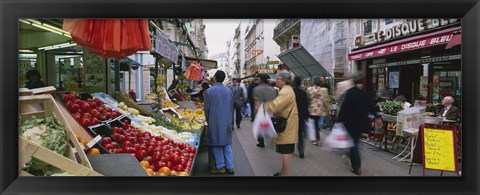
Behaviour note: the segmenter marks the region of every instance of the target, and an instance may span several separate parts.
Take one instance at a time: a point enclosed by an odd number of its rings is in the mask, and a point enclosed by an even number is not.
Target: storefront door
[[[418,65],[414,65],[402,66],[400,68],[400,76],[398,93],[395,95],[404,95],[407,99],[407,101],[413,104],[414,100],[416,100],[419,96],[419,88],[420,78],[423,74],[423,69],[422,65],[416,64]]]

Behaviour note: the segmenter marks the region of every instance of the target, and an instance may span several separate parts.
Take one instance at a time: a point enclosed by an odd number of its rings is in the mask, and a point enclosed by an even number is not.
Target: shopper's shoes
[[[278,172],[273,175],[274,176],[279,176],[280,173]]]
[[[304,153],[300,153],[299,157],[302,159],[304,158]]]
[[[226,169],[226,173],[228,173],[230,175],[234,175],[235,173],[235,172],[234,168],[230,168],[232,169]]]
[[[313,146],[314,145],[317,145],[317,141],[312,141]]]
[[[256,144],[257,147],[264,148],[266,146],[263,144],[258,143],[260,144]]]
[[[210,173],[215,174],[225,174],[226,172],[225,168],[220,168],[222,169],[212,169],[211,168]]]
[[[356,170],[352,169],[352,173],[353,173],[357,175],[361,175],[361,170],[359,169]]]

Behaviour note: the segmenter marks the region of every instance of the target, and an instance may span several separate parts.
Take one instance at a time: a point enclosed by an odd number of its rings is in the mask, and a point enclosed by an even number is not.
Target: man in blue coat
[[[225,78],[225,73],[219,69],[214,76],[216,83],[210,88],[206,92],[204,99],[204,104],[206,117],[208,124],[207,139],[207,143],[211,148],[211,150],[215,159],[215,166],[217,166],[209,171],[214,174],[222,174],[226,172],[230,174],[234,174],[234,169],[232,149],[231,147],[232,141],[232,133],[233,123],[231,119],[233,118],[233,92],[222,84]]]

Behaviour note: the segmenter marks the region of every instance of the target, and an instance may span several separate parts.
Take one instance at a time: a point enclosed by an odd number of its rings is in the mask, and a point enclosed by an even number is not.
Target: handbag
[[[281,133],[284,132],[286,127],[288,118],[284,118],[279,116],[272,116],[271,119],[274,127],[277,133]],[[288,115],[289,117],[291,113],[293,109],[292,107],[292,109]]]

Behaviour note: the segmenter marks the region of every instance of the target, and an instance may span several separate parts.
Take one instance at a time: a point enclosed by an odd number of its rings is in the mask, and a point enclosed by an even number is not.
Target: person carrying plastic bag
[[[277,136],[277,134],[274,128],[273,124],[271,120],[271,115],[265,112],[264,108],[262,103],[259,107],[253,123],[253,128],[252,128],[254,136],[258,141],[258,138],[272,138]]]

